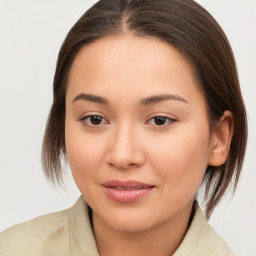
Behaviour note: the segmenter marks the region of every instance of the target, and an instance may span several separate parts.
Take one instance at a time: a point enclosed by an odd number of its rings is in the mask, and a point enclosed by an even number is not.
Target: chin
[[[142,232],[146,230],[148,230],[157,224],[153,215],[149,215],[147,210],[141,210],[136,207],[129,208],[125,207],[121,209],[113,209],[113,207],[110,211],[106,210],[102,211],[94,212],[95,220],[95,221],[99,221],[106,226],[111,229],[114,230],[121,232]]]
[[[110,228],[119,232],[133,232],[142,232],[146,230],[148,230],[153,226],[151,222],[150,224],[145,218],[127,219],[120,218],[118,219],[112,220],[107,223]]]

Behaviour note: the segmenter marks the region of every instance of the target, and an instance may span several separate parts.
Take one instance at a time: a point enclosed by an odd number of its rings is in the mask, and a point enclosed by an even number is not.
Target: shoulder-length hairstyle
[[[42,163],[46,177],[53,183],[61,184],[63,176],[62,160],[65,156],[65,99],[70,69],[75,58],[81,48],[97,40],[108,36],[123,35],[129,33],[139,37],[156,38],[168,43],[180,51],[192,66],[200,88],[206,99],[208,110],[209,125],[212,129],[225,110],[230,110],[234,117],[234,132],[227,160],[222,166],[208,166],[204,176],[206,216],[209,218],[214,209],[229,188],[235,191],[240,175],[245,153],[247,138],[247,123],[246,112],[240,89],[236,65],[231,47],[225,34],[213,17],[202,7],[193,0],[100,0],[84,13],[67,34],[59,53],[53,85],[53,102],[46,127],[42,150]]]

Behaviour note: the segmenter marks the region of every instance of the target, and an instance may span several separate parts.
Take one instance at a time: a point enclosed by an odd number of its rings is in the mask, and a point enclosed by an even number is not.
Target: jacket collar
[[[211,227],[206,220],[204,215],[199,206],[197,202],[194,205],[194,215],[188,230],[183,240],[173,256],[186,256],[199,255],[203,251],[210,251],[218,254],[210,254],[213,255],[233,255],[225,243],[215,232]],[[73,207],[70,208],[69,217],[70,244],[71,248],[71,255],[78,256],[100,256],[97,250],[96,242],[94,236],[92,228],[90,221],[90,213],[89,208],[82,196],[80,197]],[[212,246],[212,242],[217,245],[218,249]],[[226,252],[223,254],[221,253]]]

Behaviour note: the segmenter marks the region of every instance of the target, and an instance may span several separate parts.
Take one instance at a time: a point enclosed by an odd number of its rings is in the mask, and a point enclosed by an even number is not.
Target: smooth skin
[[[93,228],[98,250],[101,256],[152,255],[165,256],[173,254],[180,244],[187,231],[195,196],[199,188],[208,165],[218,166],[225,162],[233,131],[233,118],[230,112],[226,110],[214,130],[210,130],[207,114],[207,104],[189,63],[180,52],[170,45],[157,39],[138,37],[127,34],[122,36],[106,37],[82,48],[72,64],[66,96],[66,112],[65,135],[67,155],[74,179],[83,196],[92,209]],[[113,200],[107,196],[101,184],[110,180],[133,180],[155,185],[151,192],[133,202],[124,203]]]

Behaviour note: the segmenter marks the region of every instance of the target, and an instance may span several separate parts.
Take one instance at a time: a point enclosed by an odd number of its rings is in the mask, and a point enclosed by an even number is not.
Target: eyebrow
[[[141,100],[140,103],[140,105],[145,106],[158,103],[164,101],[170,100],[179,101],[186,103],[188,103],[188,101],[181,97],[177,95],[169,94],[163,94],[161,95],[151,96]]]
[[[77,102],[75,101],[81,100],[88,101],[100,104],[108,105],[109,104],[107,100],[103,97],[98,96],[90,94],[81,93],[79,94],[74,98],[72,102]]]
[[[147,106],[152,104],[156,104],[163,101],[171,100],[178,101],[186,103],[188,103],[188,101],[181,97],[177,95],[169,94],[164,94],[160,95],[152,96],[142,99],[139,103],[139,105],[143,106]],[[75,102],[81,100],[88,101],[96,103],[105,105],[109,105],[109,103],[107,99],[103,97],[90,94],[80,93],[74,98],[72,102]]]

